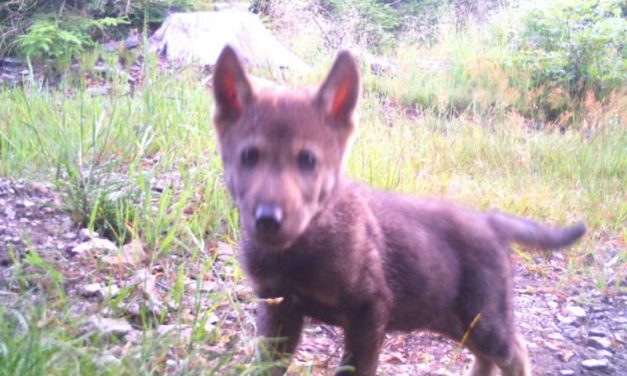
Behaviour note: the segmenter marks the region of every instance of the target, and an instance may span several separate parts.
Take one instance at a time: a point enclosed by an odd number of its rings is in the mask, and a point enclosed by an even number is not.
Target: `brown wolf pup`
[[[585,226],[580,224],[564,229],[551,229],[529,220],[496,212],[478,213],[446,203],[381,192],[343,178],[343,167],[355,122],[353,114],[360,94],[360,77],[356,63],[349,52],[340,52],[327,77],[316,91],[281,88],[254,90],[234,50],[226,46],[218,59],[213,80],[216,107],[214,118],[227,187],[239,211],[242,232],[241,261],[261,301],[257,310],[257,335],[267,340],[269,359],[286,361],[267,372],[279,376],[297,347],[305,315],[343,328],[345,337],[342,366],[337,374],[375,375],[380,348],[386,331],[432,330],[459,342],[467,334],[464,343],[476,356],[469,375],[490,376],[500,370],[505,376],[531,375],[526,348],[515,326],[512,308],[512,272],[508,247],[511,242],[547,249],[569,246],[584,234]]]

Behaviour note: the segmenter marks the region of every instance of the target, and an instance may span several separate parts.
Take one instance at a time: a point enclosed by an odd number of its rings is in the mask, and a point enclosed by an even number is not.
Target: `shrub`
[[[95,45],[92,36],[94,31],[127,23],[124,19],[116,18],[105,18],[94,20],[76,16],[72,16],[59,20],[48,18],[42,18],[34,21],[25,34],[18,36],[17,41],[21,53],[30,60],[44,60],[48,58],[53,58],[59,67],[67,67],[73,58],[77,58],[86,48]]]
[[[598,2],[586,0],[561,0],[556,2],[534,3],[503,8],[483,23],[471,23],[462,31],[454,30],[451,23],[441,25],[442,35],[433,45],[409,45],[400,47],[397,54],[399,65],[397,77],[387,77],[364,80],[366,88],[381,92],[410,106],[436,109],[440,114],[455,115],[470,109],[473,113],[493,115],[516,112],[534,121],[535,126],[545,127],[547,121],[563,127],[588,119],[591,108],[602,108],[607,113],[627,95],[627,50],[624,46],[627,39],[626,7],[617,0]]]
[[[90,1],[46,0],[9,0],[0,6],[0,56],[17,53],[35,60],[39,59],[52,58],[65,63],[93,45],[95,41],[103,37],[110,27],[124,25],[141,28],[148,24],[161,21],[169,10],[183,10],[199,8],[209,1],[195,0],[131,0],[125,1],[103,0]]]
[[[387,0],[317,0],[319,7],[329,20],[335,26],[332,31],[333,35],[329,39],[336,41],[338,45],[330,46],[335,48],[342,44],[357,44],[375,51],[395,46],[399,40],[410,43],[430,44],[436,41],[439,35],[439,26],[444,21],[454,21],[459,30],[471,19],[482,19],[491,11],[499,6],[501,0],[445,0],[417,0],[409,1]],[[269,1],[254,1],[267,3]]]
[[[320,0],[321,6],[331,14],[331,21],[335,23],[339,26],[335,32],[340,34],[335,38],[340,40],[340,45],[345,38],[355,38],[351,42],[376,49],[388,44],[391,40],[392,32],[398,30],[401,24],[401,19],[395,9],[388,4],[375,0]]]
[[[627,40],[627,23],[624,4],[621,0],[609,0],[600,2],[595,0],[563,0],[531,6],[524,11],[521,21],[522,30],[514,41],[512,54],[506,62],[514,69],[527,73],[530,79],[528,89],[532,90],[542,88],[540,97],[548,111],[559,110],[564,101],[556,101],[556,109],[550,102],[550,94],[560,92],[576,100],[582,100],[589,91],[593,92],[597,98],[603,99],[613,91],[624,87],[627,58],[627,50],[624,45]]]

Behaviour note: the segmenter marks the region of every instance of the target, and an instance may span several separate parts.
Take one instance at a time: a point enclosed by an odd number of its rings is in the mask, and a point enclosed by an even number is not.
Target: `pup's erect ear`
[[[215,121],[218,123],[237,120],[242,114],[245,108],[253,101],[254,97],[251,86],[235,50],[227,44],[223,49],[216,63],[213,79],[213,88],[216,105]]]
[[[358,67],[353,57],[350,52],[343,50],[338,55],[328,75],[318,90],[315,99],[327,116],[334,120],[347,125],[352,125],[351,118],[357,104],[360,93],[360,79]]]

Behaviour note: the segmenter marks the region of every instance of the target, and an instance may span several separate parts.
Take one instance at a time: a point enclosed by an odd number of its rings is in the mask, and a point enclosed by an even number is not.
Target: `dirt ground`
[[[627,293],[601,293],[583,277],[574,279],[566,285],[560,282],[568,270],[563,253],[557,252],[548,257],[535,254],[532,261],[523,262],[514,255],[517,268],[515,281],[516,291],[515,305],[520,328],[527,341],[535,375],[627,375]],[[92,234],[73,227],[71,218],[59,209],[60,200],[51,185],[0,178],[0,303],[10,295],[8,283],[16,260],[22,259],[29,248],[38,250],[39,255],[63,274],[69,301],[81,301],[85,272],[93,274],[94,270],[84,271],[85,266],[76,255],[76,246],[94,238]],[[384,375],[459,375],[470,363],[471,355],[455,344],[430,333],[388,334],[380,360],[379,374]],[[311,322],[307,328],[296,358],[292,373],[298,375],[300,367],[313,367],[316,374],[330,374],[341,353],[341,333],[339,329]],[[154,293],[158,295],[174,278],[162,267],[159,273],[149,272],[155,275]],[[625,244],[617,244],[605,250],[608,267],[616,266],[620,248]],[[223,245],[216,252],[232,253],[237,251]],[[87,315],[96,305],[87,305],[80,312]],[[234,312],[218,312],[218,317],[232,317]],[[245,304],[246,310],[253,314],[254,304]],[[623,287],[627,285],[626,281],[609,281]],[[244,295],[251,295],[248,289]],[[222,309],[229,309],[226,303]]]

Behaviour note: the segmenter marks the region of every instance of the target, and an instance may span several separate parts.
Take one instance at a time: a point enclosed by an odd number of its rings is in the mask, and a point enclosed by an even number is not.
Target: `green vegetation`
[[[173,332],[158,336],[154,330],[165,318],[150,314],[145,298],[133,325],[142,334],[131,347],[118,337],[102,337],[84,325],[90,320],[81,311],[83,298],[67,292],[73,281],[62,273],[65,258],[52,259],[35,249],[6,267],[7,290],[0,293],[0,375],[252,374],[253,298],[239,287],[245,284],[235,256],[217,252],[219,246],[236,244],[239,220],[223,185],[221,166],[211,123],[212,99],[200,69],[188,68],[175,73],[159,70],[152,56],[143,61],[142,81],[132,93],[128,83],[116,75],[104,76],[111,88],[109,95],[89,94],[86,80],[62,82],[58,88],[0,88],[0,176],[53,181],[63,199],[63,207],[78,225],[95,230],[121,245],[137,239],[145,245],[148,268],[159,267],[167,277]],[[348,165],[348,175],[381,188],[421,195],[443,197],[480,209],[495,208],[557,224],[584,219],[590,230],[586,240],[563,254],[570,266],[563,283],[584,278],[595,280],[601,292],[610,294],[622,289],[627,270],[627,230],[627,104],[625,60],[625,7],[618,2],[559,1],[552,7],[505,8],[484,23],[470,25],[456,33],[452,24],[437,24],[438,35],[429,45],[403,44],[389,49],[399,63],[394,72],[375,76],[365,64],[359,130]],[[69,30],[64,16],[33,19],[12,39],[27,56],[66,58],[82,56],[92,43],[91,33],[121,19],[140,26],[151,11],[141,6],[161,6],[159,1],[130,1],[132,12],[121,12],[124,2],[87,2],[97,21]],[[403,24],[384,2],[362,1],[352,10],[372,13],[382,39],[367,39],[388,43]],[[138,288],[132,285],[118,296],[92,304],[123,317],[121,306]],[[108,269],[98,259],[79,267],[122,280],[135,271],[128,268]],[[314,83],[327,71],[334,52],[329,49],[312,61],[318,74],[298,80]],[[322,1],[331,11],[344,12],[350,1]],[[619,244],[614,268],[606,268],[606,262],[613,244]],[[19,12],[21,2],[11,1],[11,12]],[[325,45],[319,40],[305,40],[313,46]],[[189,286],[184,278],[193,276],[196,284]],[[206,280],[214,283],[212,290],[202,287]],[[214,326],[208,325],[212,314],[218,316]],[[194,2],[178,0],[179,7]]]
[[[147,0],[111,1],[107,0],[85,1],[49,0],[10,0],[0,7],[0,56],[16,53],[38,62],[53,58],[62,70],[67,68],[72,59],[76,59],[84,52],[94,47],[96,42],[111,36],[110,33],[122,35],[121,33],[131,27],[140,28],[162,21],[167,11],[172,9],[183,10],[202,8],[211,2],[198,0]],[[126,24],[125,28],[111,28]]]
[[[433,109],[443,114],[458,114],[467,110],[501,113],[513,111],[541,124],[555,123],[561,126],[595,126],[587,121],[586,116],[595,110],[609,111],[623,107],[627,80],[627,52],[623,47],[627,41],[627,21],[622,13],[620,1],[592,2],[585,0],[564,1],[534,4],[502,11],[485,23],[471,26],[463,33],[456,33],[449,24],[444,37],[429,48],[419,48],[409,45],[398,49],[400,81],[395,78],[383,79],[375,78],[367,84],[400,100],[407,105]],[[432,63],[428,69],[416,69],[417,62]]]

